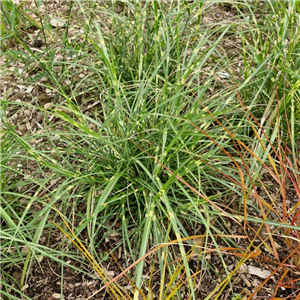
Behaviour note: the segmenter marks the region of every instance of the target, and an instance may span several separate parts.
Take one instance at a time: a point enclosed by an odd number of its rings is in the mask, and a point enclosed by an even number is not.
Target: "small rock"
[[[66,26],[65,22],[59,19],[54,19],[56,18],[52,19],[51,18],[50,22],[53,27],[61,27],[61,28]]]
[[[36,116],[36,121],[38,122],[42,121],[43,118],[43,114],[40,112],[38,112]]]
[[[44,109],[47,110],[48,110],[55,106],[55,104],[51,102],[47,102],[49,103],[44,104]]]
[[[40,39],[35,39],[34,42],[34,46],[38,48],[42,47],[43,45],[43,41]]]
[[[29,110],[24,110],[24,114],[27,116],[30,116],[31,115],[31,111]]]

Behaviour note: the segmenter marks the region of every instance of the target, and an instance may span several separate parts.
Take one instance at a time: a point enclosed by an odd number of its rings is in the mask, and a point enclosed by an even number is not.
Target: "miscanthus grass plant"
[[[249,221],[259,224],[258,234],[264,224],[298,230],[300,224],[282,219],[268,219],[268,212],[274,213],[275,208],[260,199],[254,188],[263,184],[260,172],[265,169],[279,180],[278,165],[298,178],[299,143],[299,1],[282,2],[276,1],[231,3],[174,1],[168,2],[69,2],[69,9],[64,17],[65,23],[60,35],[51,27],[49,18],[39,13],[41,1],[29,9],[9,1],[2,1],[1,45],[6,65],[19,61],[25,64],[22,75],[37,67],[35,75],[25,78],[26,86],[39,86],[53,95],[52,105],[42,106],[34,94],[30,102],[13,102],[13,88],[3,93],[2,104],[1,216],[2,220],[2,294],[9,299],[30,299],[24,292],[33,262],[46,257],[61,265],[61,292],[63,296],[65,269],[70,267],[91,276],[84,266],[93,266],[114,299],[152,299],[153,272],[159,271],[157,296],[161,299],[197,299],[218,299],[229,284],[233,299],[240,299],[234,293],[231,278],[242,263],[259,255],[260,248],[240,247],[228,224],[237,223],[246,228]],[[120,245],[127,264],[122,267],[133,290],[129,292],[105,273],[102,265]],[[17,123],[12,122],[13,115],[25,109],[39,111],[43,117],[41,129],[27,135],[19,135]],[[206,22],[211,10],[225,5],[235,12],[234,22]],[[23,29],[34,25],[45,46],[40,52],[32,49],[30,38]],[[199,294],[200,274],[213,278],[220,277],[221,284]],[[212,250],[217,251],[226,275],[224,279],[205,255]],[[233,271],[228,271],[223,254],[229,253],[242,258]],[[120,235],[119,241],[106,253],[98,250],[113,233]],[[61,245],[54,247],[45,242],[58,227],[62,232]],[[151,254],[156,254],[156,261],[148,271],[144,260]],[[190,268],[189,259],[198,255],[197,271]],[[13,265],[21,275],[17,281],[8,272]],[[227,50],[226,43],[236,40],[235,51]],[[68,38],[76,24],[78,32],[75,39]],[[271,250],[277,259],[276,248],[271,237]],[[253,217],[248,211],[249,206],[257,213]],[[289,148],[281,149],[283,140]],[[74,20],[74,7],[77,12]]]

